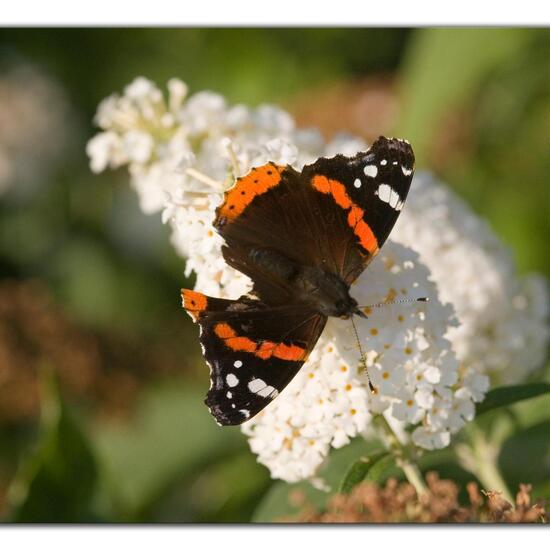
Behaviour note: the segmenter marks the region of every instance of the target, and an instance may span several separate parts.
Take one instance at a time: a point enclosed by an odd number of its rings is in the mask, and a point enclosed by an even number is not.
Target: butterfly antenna
[[[358,306],[358,308],[376,308],[391,305],[407,303],[418,302],[429,302],[429,297],[419,297],[417,298],[412,298],[395,300],[387,301],[375,304],[365,305]]]
[[[365,372],[367,376],[368,384],[370,390],[372,394],[376,394],[377,392],[376,388],[372,383],[369,373],[366,361],[366,357],[360,342],[359,334],[358,333],[353,316],[351,316],[351,320],[356,340],[360,355],[361,370]]]

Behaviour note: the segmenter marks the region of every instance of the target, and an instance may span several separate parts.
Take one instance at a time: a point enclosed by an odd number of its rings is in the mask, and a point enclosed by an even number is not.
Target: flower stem
[[[462,467],[476,476],[479,480],[486,490],[496,491],[501,493],[502,497],[512,503],[514,500],[499,470],[497,462],[500,447],[486,438],[482,431],[474,426],[471,426],[470,430],[469,444],[464,443],[456,446],[455,448],[459,462]]]
[[[389,450],[395,458],[397,466],[403,471],[408,481],[415,489],[419,497],[428,491],[420,471],[416,463],[413,459],[411,449],[401,439],[399,435],[394,429],[388,421],[386,417],[382,414],[380,417],[382,421],[380,424],[383,430]]]
[[[398,466],[402,469],[406,477],[410,484],[414,487],[416,491],[418,496],[420,496],[427,493],[428,490],[425,484],[419,469],[415,463],[402,459],[398,459],[397,462]]]

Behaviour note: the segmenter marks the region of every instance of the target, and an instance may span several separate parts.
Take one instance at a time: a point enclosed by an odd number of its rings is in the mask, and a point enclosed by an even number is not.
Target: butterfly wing
[[[326,318],[312,310],[290,305],[274,308],[246,296],[234,301],[208,297],[195,291],[183,290],[183,306],[200,327],[200,340],[205,358],[210,367],[211,386],[207,394],[205,402],[218,423],[222,425],[237,425],[255,416],[281,392],[298,372],[316,343],[326,323]]]
[[[322,214],[316,210],[316,205],[311,202],[312,191],[302,184],[301,174],[289,166],[278,166],[272,163],[253,169],[245,176],[238,179],[233,187],[226,193],[223,204],[218,208],[214,225],[225,241],[222,252],[228,264],[249,276],[254,282],[254,293],[267,303],[275,306],[291,302],[291,290],[287,284],[300,265],[315,265],[320,261],[330,261],[333,256],[332,251],[333,246],[325,236],[317,231],[316,218]]]
[[[225,240],[224,257],[231,266],[251,277],[254,282],[254,291],[262,300],[274,305],[288,303],[293,292],[288,283],[299,266],[316,266],[337,275],[348,285],[357,277],[378,251],[389,234],[398,216],[409,189],[412,178],[414,159],[411,147],[407,142],[381,137],[365,152],[350,158],[339,155],[330,159],[322,158],[299,173],[289,166],[278,166],[271,163],[253,170],[238,181],[226,194],[224,202],[218,209],[215,226]]]
[[[337,250],[338,275],[348,284],[357,278],[380,249],[388,237],[400,213],[409,191],[413,176],[415,159],[412,148],[407,141],[399,139],[380,137],[367,151],[350,158],[339,155],[330,159],[320,158],[314,164],[306,166],[302,172],[304,181],[308,181],[317,193],[313,199],[323,211],[332,210],[332,215],[324,218],[323,232],[328,235],[337,221],[342,233],[348,232],[348,237],[344,245]]]

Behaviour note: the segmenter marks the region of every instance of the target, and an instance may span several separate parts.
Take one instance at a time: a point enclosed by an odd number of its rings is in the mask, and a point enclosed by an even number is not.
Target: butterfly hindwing
[[[197,292],[183,290],[184,306],[193,319],[200,325],[200,340],[205,358],[210,367],[211,384],[205,402],[218,423],[222,425],[237,425],[253,417],[272,401],[286,386],[298,372],[317,341],[326,323],[326,318],[310,310],[289,306],[273,309],[258,301],[244,296],[235,301],[211,298]]]

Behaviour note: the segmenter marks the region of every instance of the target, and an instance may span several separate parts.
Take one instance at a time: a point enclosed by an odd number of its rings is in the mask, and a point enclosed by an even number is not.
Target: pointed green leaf
[[[369,472],[375,464],[388,454],[386,450],[366,456],[362,457],[350,466],[342,480],[339,490],[340,493],[348,493],[359,483],[364,480]]]
[[[399,475],[399,472],[395,466],[395,460],[392,454],[387,453],[387,454],[371,466],[364,479],[365,482],[370,482],[380,484],[386,480],[391,474]]]
[[[507,386],[503,386],[489,391],[486,396],[484,401],[476,405],[476,416],[477,416],[498,408],[511,405],[518,402],[549,393],[550,393],[550,383],[536,383]]]

